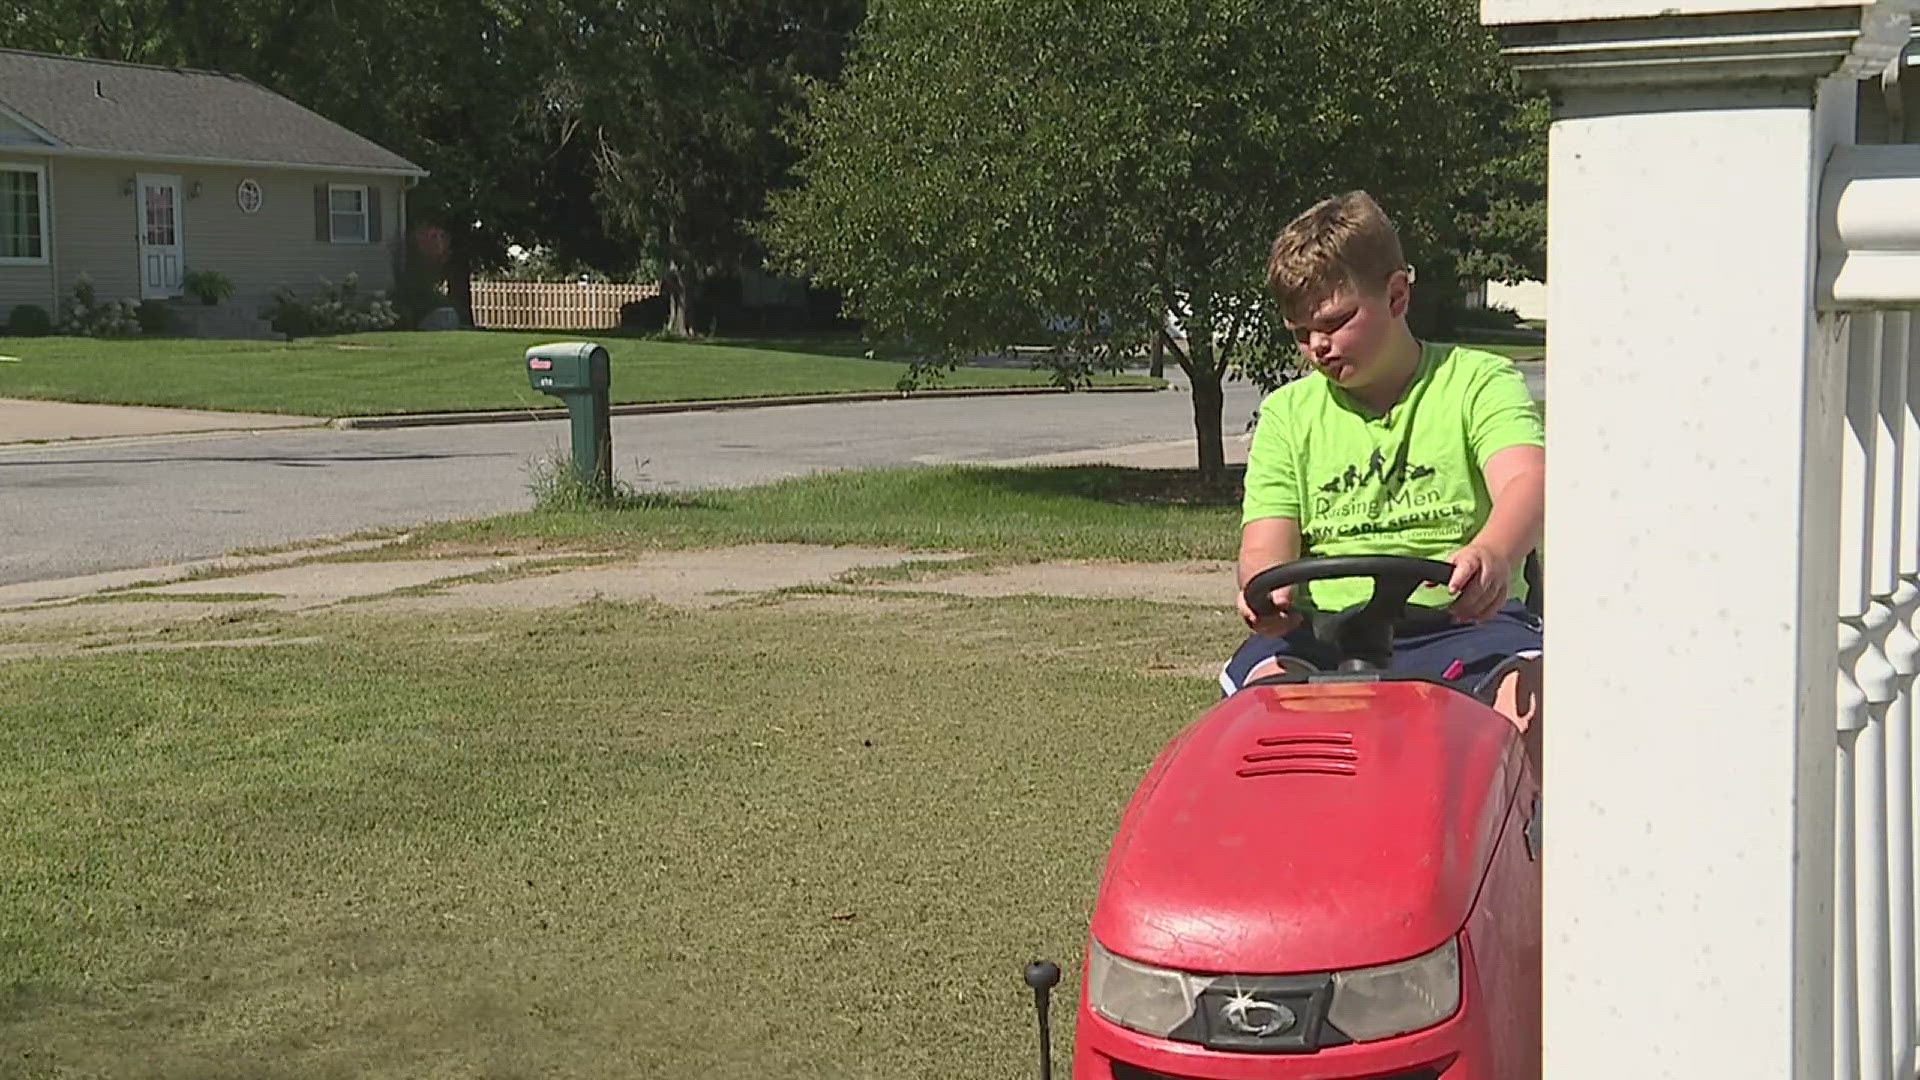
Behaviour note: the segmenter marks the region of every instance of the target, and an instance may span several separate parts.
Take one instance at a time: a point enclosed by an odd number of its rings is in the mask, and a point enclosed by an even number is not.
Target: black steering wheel
[[[1369,602],[1316,620],[1312,627],[1315,636],[1338,651],[1341,670],[1373,670],[1386,667],[1391,659],[1394,626],[1403,618],[1410,595],[1423,583],[1447,584],[1456,569],[1450,563],[1402,556],[1369,555],[1301,558],[1260,571],[1248,580],[1243,591],[1248,606],[1257,616],[1266,617],[1277,613],[1269,595],[1274,589],[1321,580],[1361,577],[1373,578],[1374,589]]]

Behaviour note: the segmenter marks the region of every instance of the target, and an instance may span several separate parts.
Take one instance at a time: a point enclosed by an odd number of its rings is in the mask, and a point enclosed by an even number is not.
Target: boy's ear
[[[1405,315],[1410,305],[1411,293],[1411,278],[1406,270],[1394,271],[1388,280],[1387,295],[1391,316],[1397,318]]]

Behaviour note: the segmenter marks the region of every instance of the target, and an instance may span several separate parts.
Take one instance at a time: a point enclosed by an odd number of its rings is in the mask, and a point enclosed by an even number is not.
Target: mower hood
[[[1208,973],[1275,974],[1339,971],[1408,959],[1437,947],[1466,924],[1523,768],[1518,734],[1509,720],[1466,695],[1425,682],[1388,681],[1259,686],[1237,693],[1198,719],[1166,748],[1144,778],[1120,821],[1090,927],[1095,938],[1114,953],[1157,967]]]

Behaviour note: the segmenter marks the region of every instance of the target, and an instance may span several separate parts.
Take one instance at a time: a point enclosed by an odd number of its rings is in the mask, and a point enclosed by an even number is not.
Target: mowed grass
[[[1023,468],[955,466],[822,473],[753,487],[674,494],[640,493],[613,510],[532,512],[418,529],[413,543],[537,540],[617,548],[687,547],[737,543],[801,543],[886,546],[927,551],[962,551],[1015,558],[1232,559],[1237,549],[1240,471],[1236,466],[1217,484],[1204,484],[1188,471],[1091,465]]]
[[[610,354],[611,400],[618,404],[894,390],[907,368],[905,362],[840,355],[849,346],[839,339],[778,338],[763,347],[660,341],[584,332],[442,331],[372,333],[302,339],[289,342],[175,339],[0,338],[0,353],[17,361],[0,362],[0,397],[310,415],[315,417],[554,407],[561,401],[529,387],[523,353],[534,344],[586,339],[604,343]],[[927,384],[945,388],[1047,385],[1048,374],[1023,368],[965,367]],[[1102,377],[1101,382],[1147,382],[1138,376]]]
[[[325,644],[0,662],[0,1055],[4,1077],[1026,1077],[1034,1073],[1032,1000],[1019,972],[1036,955],[1063,963],[1054,1029],[1064,1076],[1088,909],[1116,816],[1154,752],[1218,693],[1189,667],[1224,654],[1238,637],[1216,612],[1135,603],[821,598],[752,603],[697,614],[626,604],[484,618],[262,617],[246,633],[324,634]]]

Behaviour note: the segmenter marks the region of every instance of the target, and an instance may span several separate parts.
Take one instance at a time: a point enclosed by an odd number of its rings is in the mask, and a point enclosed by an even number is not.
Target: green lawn
[[[660,402],[893,390],[908,368],[900,358],[865,359],[865,345],[847,334],[799,334],[693,343],[660,341],[614,333],[492,331],[374,332],[282,342],[148,338],[125,340],[0,336],[0,397],[277,413],[320,417],[556,407],[560,400],[530,389],[521,360],[527,346],[586,337],[606,344],[612,358],[612,396],[615,403]],[[975,366],[929,379],[928,387],[960,388],[1046,385],[1048,374],[1023,368]],[[1479,347],[1521,360],[1541,359],[1543,346],[1476,342]],[[1138,373],[1097,379],[1101,383],[1151,382]]]
[[[1218,695],[1207,678],[1164,670],[1230,649],[1231,621],[1144,604],[880,600],[828,609],[795,599],[703,614],[609,604],[564,613],[460,619],[304,618],[287,630],[324,643],[0,664],[0,860],[0,1075],[11,1077],[259,1078],[473,1076],[1027,1077],[1034,1025],[1021,964],[1046,955],[1067,968],[1055,1028],[1066,1058],[1087,912],[1106,845],[1126,796],[1159,746]]]
[[[610,335],[558,332],[448,331],[368,333],[282,342],[174,339],[0,338],[0,353],[18,360],[0,363],[0,397],[285,413],[320,417],[558,406],[559,400],[529,388],[522,358],[528,345],[583,337],[604,342],[612,358],[612,397],[616,403],[690,400],[892,390],[907,369],[903,362],[839,355],[852,349],[848,339],[828,336],[780,338],[750,345],[667,342]],[[1045,385],[1048,375],[1023,368],[968,367],[934,384],[947,387]]]
[[[624,509],[566,512],[532,512],[414,529],[416,546],[443,541],[487,543],[531,539],[589,546],[594,549],[710,546],[737,543],[807,543],[973,552],[1010,558],[1231,559],[1237,549],[1239,470],[1235,468],[1219,486],[1205,487],[1190,472],[1102,466],[1027,468],[942,466],[820,473],[759,486],[676,495],[644,494],[629,499]]]
[[[792,593],[700,612],[608,602],[546,613],[246,615],[174,629],[169,644],[275,635],[307,642],[279,648],[218,648],[0,662],[0,1058],[0,1076],[203,1078],[493,1076],[1023,1078],[1033,1074],[1033,1015],[1020,967],[1041,955],[1066,969],[1054,1016],[1060,1076],[1066,1073],[1088,907],[1119,810],[1159,746],[1218,696],[1207,671],[1241,636],[1230,612],[1123,601],[972,599]],[[437,532],[437,541],[535,535],[594,550],[758,538],[860,539],[1021,555],[1215,556],[1232,548],[1231,508],[1175,475],[1106,468],[852,473],[602,515],[534,515]]]

